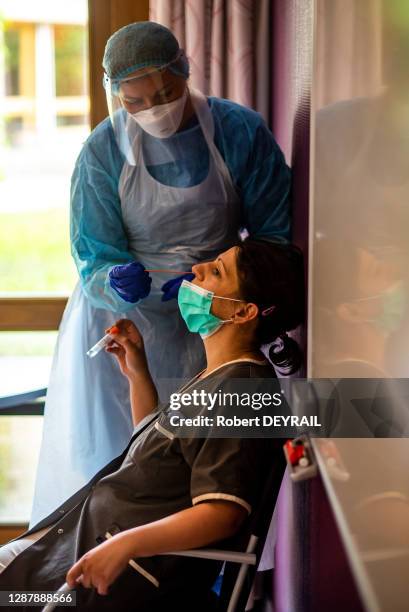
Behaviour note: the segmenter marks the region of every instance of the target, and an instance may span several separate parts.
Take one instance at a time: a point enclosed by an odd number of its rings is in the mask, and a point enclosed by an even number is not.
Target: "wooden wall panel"
[[[67,298],[61,297],[11,297],[9,298],[1,298],[0,303],[0,331],[44,331],[57,330],[59,326],[62,315],[67,302]]]
[[[17,537],[26,531],[29,525],[2,525],[0,528],[0,546],[13,539]]]
[[[124,25],[137,21],[149,20],[149,0],[88,0],[89,14],[89,81],[91,105],[90,114],[90,120],[92,129],[108,115],[104,88],[102,87],[103,70],[101,65],[106,42],[111,34]]]

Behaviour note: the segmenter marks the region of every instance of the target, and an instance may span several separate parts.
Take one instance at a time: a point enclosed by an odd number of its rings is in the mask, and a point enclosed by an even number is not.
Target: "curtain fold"
[[[316,49],[326,49],[326,55],[320,54],[316,66],[316,107],[319,108],[340,100],[377,94],[382,84],[382,0],[359,1],[351,0],[332,0],[318,4],[316,35]]]

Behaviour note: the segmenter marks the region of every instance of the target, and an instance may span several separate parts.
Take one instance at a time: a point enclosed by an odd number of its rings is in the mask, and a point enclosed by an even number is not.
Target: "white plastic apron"
[[[125,317],[133,320],[143,335],[150,369],[162,400],[180,386],[180,379],[192,378],[204,365],[203,347],[199,336],[188,332],[178,310],[177,299],[162,303],[160,286],[173,276],[152,273],[153,282],[150,295],[125,314],[92,307],[78,284],[65,310],[55,351],[45,410],[44,427],[31,524],[35,524],[82,486],[102,467],[121,452],[128,442],[133,430],[130,408],[128,382],[121,374],[114,357],[103,352],[91,360],[85,353],[118,318]],[[147,268],[160,269],[190,270],[192,264],[215,256],[236,243],[239,226],[239,202],[227,168],[213,141],[214,131],[213,118],[205,96],[191,89],[191,99],[209,150],[209,171],[203,182],[193,187],[177,188],[164,185],[152,178],[145,165],[140,141],[134,149],[137,165],[124,164],[119,183],[122,212],[132,255]]]

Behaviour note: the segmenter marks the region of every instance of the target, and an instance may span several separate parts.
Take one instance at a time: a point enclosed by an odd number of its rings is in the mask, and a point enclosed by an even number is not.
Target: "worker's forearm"
[[[133,424],[135,426],[146,416],[156,408],[158,401],[158,393],[148,370],[146,368],[146,371],[129,378],[130,390],[130,396]]]
[[[234,535],[240,526],[246,514],[245,510],[229,502],[222,502],[203,503],[148,524],[134,528],[122,533],[121,537],[126,538],[126,547],[131,557],[151,556],[160,553],[170,552],[176,550],[185,550],[205,546]]]

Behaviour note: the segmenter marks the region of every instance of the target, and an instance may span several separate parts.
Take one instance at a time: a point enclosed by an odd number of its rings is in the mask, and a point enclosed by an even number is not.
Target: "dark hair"
[[[302,363],[302,356],[301,351],[296,341],[287,336],[286,332],[293,330],[304,321],[304,278],[303,257],[301,251],[293,245],[249,238],[238,244],[237,261],[240,294],[243,299],[256,304],[259,308],[257,335],[256,339],[259,345],[273,343],[269,350],[269,357],[273,364],[286,370],[285,374],[290,374],[298,370]]]

